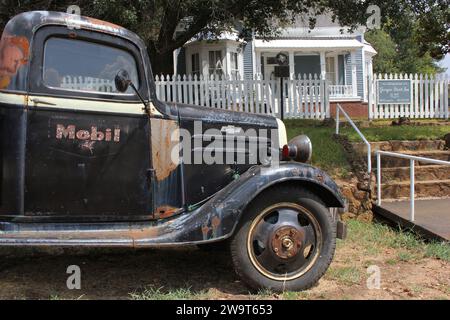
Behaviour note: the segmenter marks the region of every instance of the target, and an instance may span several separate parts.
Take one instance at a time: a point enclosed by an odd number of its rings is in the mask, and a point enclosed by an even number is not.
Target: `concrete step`
[[[415,186],[415,197],[420,198],[443,198],[450,197],[450,179],[446,180],[438,180],[420,181],[416,181]],[[386,183],[382,184],[382,199],[394,199],[409,198],[410,194],[410,181],[403,181],[401,182],[396,182]]]
[[[434,151],[405,151],[400,153],[419,157],[424,157],[439,160],[450,161],[450,150],[436,150]],[[404,159],[395,157],[381,156],[381,165],[383,168],[404,167],[409,167],[410,161],[409,159]],[[423,166],[427,165],[428,166],[433,164],[422,162],[416,162],[416,166]],[[373,167],[376,168],[377,162],[376,156],[373,156],[372,159]]]
[[[445,140],[426,140],[408,141],[392,140],[394,141],[389,141],[371,142],[372,152],[379,151],[377,150],[394,152],[411,151],[418,151],[439,150],[443,150],[445,146]],[[367,154],[367,146],[363,143],[353,143],[355,151],[360,154]]]
[[[425,166],[415,166],[415,181],[446,180],[450,180],[450,166],[438,165],[429,165]],[[394,167],[392,168],[382,168],[382,181],[391,182],[409,181],[410,177],[410,167]]]

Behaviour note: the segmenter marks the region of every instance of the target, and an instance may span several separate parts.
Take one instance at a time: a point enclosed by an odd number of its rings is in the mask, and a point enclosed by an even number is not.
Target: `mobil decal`
[[[91,126],[90,130],[80,129],[78,131],[75,125],[67,125],[57,124],[56,129],[56,139],[60,140],[65,139],[73,140],[90,141],[99,141],[114,142],[116,143],[120,142],[120,136],[121,132],[120,128],[116,127],[114,129],[108,128],[103,131],[98,130],[97,126]]]

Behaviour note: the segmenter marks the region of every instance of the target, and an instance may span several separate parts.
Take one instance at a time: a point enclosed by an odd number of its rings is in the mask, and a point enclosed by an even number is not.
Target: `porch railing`
[[[329,90],[330,98],[346,98],[353,97],[353,86],[351,85],[329,85]]]
[[[377,151],[376,156],[377,154],[377,205],[381,206],[382,201],[381,196],[381,155],[386,156],[399,158],[406,159],[410,160],[410,213],[409,220],[414,223],[415,217],[415,162],[422,162],[440,165],[446,165],[450,166],[450,161],[446,161],[428,158],[413,156],[405,154],[383,151]]]

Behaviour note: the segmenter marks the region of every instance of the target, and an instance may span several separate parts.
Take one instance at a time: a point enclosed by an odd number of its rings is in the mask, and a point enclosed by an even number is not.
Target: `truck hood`
[[[246,113],[214,108],[191,105],[179,103],[166,103],[169,105],[176,108],[181,120],[198,120],[206,122],[211,122],[237,124],[243,124],[247,126],[264,127],[268,129],[273,128],[278,128],[278,122],[276,117],[269,115]]]

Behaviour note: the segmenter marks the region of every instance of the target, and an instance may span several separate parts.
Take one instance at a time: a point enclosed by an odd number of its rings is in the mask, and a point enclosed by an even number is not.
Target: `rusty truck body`
[[[344,200],[333,180],[319,169],[294,159],[309,158],[308,140],[302,137],[288,144],[284,124],[274,116],[243,113],[188,105],[164,103],[157,99],[150,62],[144,42],[135,34],[119,26],[90,18],[55,12],[27,12],[12,18],[4,30],[0,44],[0,246],[70,246],[159,247],[179,245],[219,246],[225,243],[230,249],[236,272],[252,287],[285,288],[298,290],[308,288],[322,276],[331,261],[334,252],[336,233],[340,236],[345,227],[330,214],[330,208],[344,207]],[[243,141],[243,148],[222,149],[232,154],[233,161],[225,163],[208,163],[191,160],[208,149],[211,141],[220,139],[234,144]],[[252,143],[266,151],[268,157],[258,158],[257,163],[235,161],[238,154],[248,157]],[[182,140],[190,140],[189,148],[176,153]],[[241,136],[239,132],[253,130],[253,136]],[[271,165],[275,156],[282,158],[276,166]],[[191,133],[190,137],[182,137],[181,132]],[[196,122],[201,124],[200,132],[196,131]]]

